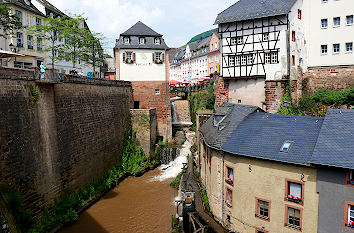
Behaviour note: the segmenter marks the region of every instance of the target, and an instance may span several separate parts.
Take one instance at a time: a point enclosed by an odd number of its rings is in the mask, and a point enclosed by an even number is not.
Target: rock
[[[181,145],[185,142],[186,138],[184,132],[185,131],[177,131],[175,136],[175,140],[178,145]]]

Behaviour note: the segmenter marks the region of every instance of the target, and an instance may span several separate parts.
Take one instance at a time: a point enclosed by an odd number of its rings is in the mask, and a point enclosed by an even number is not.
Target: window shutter
[[[123,53],[123,63],[125,63],[126,57],[126,53]]]
[[[161,58],[164,63],[165,60],[165,55],[166,54],[162,53],[162,57]]]
[[[133,62],[135,62],[136,55],[134,54],[136,53],[131,54],[133,55]]]
[[[155,59],[155,53],[152,53],[152,60],[154,63]]]

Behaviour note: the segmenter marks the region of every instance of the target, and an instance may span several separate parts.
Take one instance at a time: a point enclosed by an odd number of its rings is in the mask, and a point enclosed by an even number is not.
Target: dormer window
[[[130,42],[130,38],[128,37],[124,37],[123,42],[124,40],[124,44],[129,44]]]
[[[162,43],[161,42],[160,38],[155,38],[154,41],[154,43],[158,45]]]
[[[214,115],[213,121],[214,119],[213,123],[214,127],[218,127],[220,123],[224,120],[226,116],[224,115]]]
[[[285,141],[282,146],[280,150],[280,152],[284,152],[288,153],[290,149],[291,145],[292,147],[293,142],[289,141]]]
[[[144,37],[140,37],[139,40],[139,44],[144,45],[145,43],[145,38]]]

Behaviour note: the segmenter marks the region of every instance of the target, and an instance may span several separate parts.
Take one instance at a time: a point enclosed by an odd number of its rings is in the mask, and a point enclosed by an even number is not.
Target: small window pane
[[[327,28],[328,26],[328,20],[326,19],[321,19],[321,27],[323,28]]]
[[[333,18],[333,26],[335,27],[340,26],[340,17],[337,17]]]
[[[339,53],[340,51],[340,44],[333,44],[333,53]]]
[[[353,15],[349,15],[351,16],[346,16],[346,24],[348,25],[352,25],[353,23]]]
[[[281,148],[281,151],[284,152],[288,152],[290,148],[290,147],[292,144],[292,142],[285,141],[287,142],[284,142]]]
[[[302,197],[302,185],[297,183],[289,182],[289,195],[294,196],[296,198],[297,198],[301,199]]]
[[[328,49],[327,46],[328,45],[321,45],[321,54],[327,54]]]
[[[351,41],[350,43],[346,43],[346,52],[352,52],[353,50],[353,44]]]

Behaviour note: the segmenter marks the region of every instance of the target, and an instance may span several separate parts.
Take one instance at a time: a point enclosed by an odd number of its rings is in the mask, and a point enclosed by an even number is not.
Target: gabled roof
[[[324,120],[313,155],[313,164],[333,166],[344,168],[354,169],[354,110],[346,109],[329,109]]]
[[[223,105],[215,109],[214,114],[201,126],[199,130],[201,133],[206,144],[210,147],[221,149],[221,146],[225,143],[232,132],[245,117],[250,114],[257,111],[264,111],[259,108],[255,106],[243,105],[237,105],[230,103],[224,103]]]
[[[26,4],[24,0],[0,0],[0,3],[5,4],[12,4],[34,13],[41,16],[46,16],[41,12],[29,1],[30,5]]]
[[[120,35],[127,36],[150,36],[161,37],[162,35],[156,32],[152,29],[140,21],[137,22],[137,23],[133,25],[133,26],[123,33]]]
[[[304,165],[310,165],[312,158],[312,154],[315,147],[322,124],[324,118],[303,116],[293,116],[273,114],[261,112],[257,112],[247,115],[235,130],[234,129],[227,141],[222,146],[222,150],[234,154],[263,159],[283,162]],[[280,150],[285,141],[293,142],[288,152],[281,152]]]
[[[211,36],[207,37],[200,41],[197,45],[197,49],[198,49],[205,46],[209,46],[211,38]]]
[[[279,15],[288,14],[293,6],[297,0],[240,0],[222,12],[218,14],[214,24],[226,23],[231,22],[246,20],[265,17]]]

